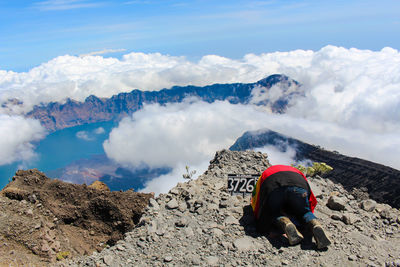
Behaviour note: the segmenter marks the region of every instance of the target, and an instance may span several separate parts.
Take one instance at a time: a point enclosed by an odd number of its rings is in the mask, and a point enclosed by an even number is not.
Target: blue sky
[[[98,51],[103,51],[103,56],[117,56],[131,52],[159,52],[163,54],[182,56],[195,60],[204,55],[213,54],[233,58],[241,58],[248,53],[259,53],[300,49],[308,49],[317,50],[329,44],[349,48],[379,50],[387,46],[400,49],[400,0],[369,1],[308,1],[240,0],[236,1],[186,0],[132,0],[118,1],[104,0],[100,1],[86,0],[8,1],[0,0],[0,70],[27,71],[31,68],[58,56],[87,54]]]

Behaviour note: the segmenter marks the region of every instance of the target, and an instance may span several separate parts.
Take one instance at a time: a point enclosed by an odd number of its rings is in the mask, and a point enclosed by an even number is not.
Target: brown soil
[[[70,258],[78,255],[91,254],[94,250],[101,251],[106,245],[111,245],[123,237],[124,233],[133,229],[138,222],[152,194],[137,193],[131,190],[123,192],[112,192],[103,184],[96,184],[92,186],[69,184],[56,179],[49,179],[42,173],[35,169],[26,171],[18,171],[11,182],[0,192],[0,266],[42,266],[55,261],[59,258]]]

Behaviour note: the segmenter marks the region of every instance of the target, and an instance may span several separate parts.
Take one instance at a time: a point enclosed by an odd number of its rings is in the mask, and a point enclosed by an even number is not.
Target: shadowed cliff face
[[[317,146],[308,144],[296,139],[288,137],[273,131],[267,130],[260,130],[262,131],[247,132],[236,141],[230,148],[230,150],[237,151],[258,148],[268,145],[274,145],[281,149],[281,151],[285,151],[288,145],[296,150],[295,160],[302,160],[307,159],[317,162],[324,162],[333,167],[333,171],[328,174],[327,178],[340,183],[349,191],[358,190],[369,194],[371,198],[398,208],[400,207],[400,171],[386,166],[369,161],[353,157],[349,157],[336,152],[328,151]]]
[[[269,106],[274,112],[280,113],[284,111],[292,97],[301,95],[300,90],[287,90],[294,85],[296,89],[299,84],[295,81],[283,75],[272,75],[255,83],[245,84],[240,83],[232,84],[218,84],[202,87],[193,86],[175,87],[158,91],[146,91],[134,90],[129,93],[121,93],[110,98],[101,98],[91,95],[84,102],[80,102],[69,99],[63,104],[56,102],[41,106],[35,106],[33,110],[27,114],[27,116],[40,120],[41,124],[48,129],[52,131],[84,124],[98,122],[114,120],[118,120],[142,108],[144,104],[158,103],[162,105],[168,103],[180,102],[187,97],[196,97],[202,100],[210,103],[219,100],[226,100],[234,104],[241,103],[245,104],[250,102],[252,97],[252,91],[255,87],[263,89],[262,93],[266,93],[272,86],[278,86],[282,89],[283,95],[278,99],[272,102],[267,99],[257,102],[256,104]]]

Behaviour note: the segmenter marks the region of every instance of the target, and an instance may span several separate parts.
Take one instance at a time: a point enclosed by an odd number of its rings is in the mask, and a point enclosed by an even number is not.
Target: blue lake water
[[[57,131],[49,135],[38,143],[37,142],[35,152],[37,153],[38,157],[30,162],[23,165],[24,169],[36,168],[46,173],[63,167],[79,159],[89,158],[94,155],[104,154],[102,143],[108,138],[109,134],[113,127],[116,127],[117,123],[113,122],[102,122],[100,123],[96,123],[78,126]],[[0,166],[0,188],[3,188],[14,175],[19,166],[23,163],[18,162],[13,164],[5,165]]]

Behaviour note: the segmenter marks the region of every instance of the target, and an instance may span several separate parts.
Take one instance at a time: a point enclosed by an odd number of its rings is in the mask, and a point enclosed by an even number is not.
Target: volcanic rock
[[[117,240],[121,239],[126,232],[132,230],[139,219],[152,194],[137,193],[130,190],[123,192],[110,192],[103,183],[97,183],[92,186],[70,184],[54,179],[49,179],[37,169],[23,171],[18,171],[11,181],[0,193],[0,266],[17,263],[17,265],[31,264],[38,266],[45,266],[49,262],[66,257],[72,257],[78,255],[89,254],[105,247],[105,243],[114,244]],[[7,254],[11,249],[16,252],[12,255]]]

